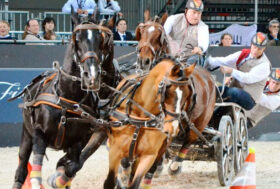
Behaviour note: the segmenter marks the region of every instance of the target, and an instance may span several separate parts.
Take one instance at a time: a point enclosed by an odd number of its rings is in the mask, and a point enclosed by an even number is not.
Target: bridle
[[[111,30],[103,26],[94,24],[95,23],[91,23],[83,24],[84,23],[77,25],[74,29],[72,36],[72,41],[75,45],[76,41],[76,36],[78,31],[83,30],[100,30],[98,31],[103,32],[109,36],[109,41],[113,40],[113,34]],[[88,51],[84,54],[83,54],[81,58],[79,63],[83,63],[89,58],[93,58],[97,60],[98,61],[99,59],[96,53],[97,52],[92,51]],[[103,61],[102,59],[101,63]],[[76,59],[75,57],[74,60]]]
[[[151,51],[154,57],[152,61],[150,62],[148,70],[150,70],[157,59],[158,57],[162,56],[166,52],[168,48],[168,44],[167,39],[163,26],[155,22],[152,23],[148,23],[144,24],[141,26],[139,26],[143,28],[143,29],[148,26],[148,27],[151,26],[157,27],[160,31],[161,32],[160,41],[160,47],[156,50],[150,42],[138,43],[137,49],[138,55],[139,55],[143,47],[148,47]],[[139,57],[138,59],[138,69],[142,69],[140,68],[139,67]]]
[[[77,40],[76,41],[77,32],[83,30],[99,30],[104,37],[104,41],[106,36],[109,36],[109,38],[108,42],[112,42],[113,40],[113,34],[111,30],[103,26],[92,23],[86,22],[87,23],[82,23],[76,26],[74,29],[72,36],[72,43],[75,44],[76,44]],[[101,61],[99,58],[96,52],[94,51],[88,51],[83,54],[79,59],[78,61],[76,50],[75,53],[73,55],[73,60],[77,63],[80,68],[81,72],[81,78],[78,80],[82,82],[84,81],[82,78],[84,74],[84,71],[82,66],[81,66],[87,59],[92,58],[96,60],[98,63],[99,61],[101,66],[103,62],[104,62],[104,56],[101,57]],[[88,88],[83,88],[84,84],[82,83],[81,85],[81,89],[86,91],[90,91],[89,90]],[[104,70],[103,72],[100,65],[99,68],[99,73],[104,74],[106,74]],[[95,88],[94,91],[98,91],[100,88],[100,83],[101,81],[99,79],[99,86],[96,90]]]
[[[172,85],[179,86],[185,86],[189,87],[191,94],[190,98],[192,103],[188,108],[187,112],[190,113],[193,109],[196,102],[196,93],[194,84],[193,79],[191,76],[189,78],[185,76],[184,72],[182,70],[183,67],[182,64],[179,64],[181,68],[180,67],[181,76],[175,80],[170,79],[165,76],[161,82],[159,84],[158,89],[159,87],[158,94],[159,96],[160,94],[160,110],[174,118],[169,120],[165,120],[165,122],[171,122],[175,120],[178,120],[180,123],[181,118],[188,115],[185,115],[186,112],[184,111],[186,107],[187,103],[186,104],[187,101],[184,102],[183,107],[181,113],[177,113],[166,109],[165,106],[165,95],[167,87]]]

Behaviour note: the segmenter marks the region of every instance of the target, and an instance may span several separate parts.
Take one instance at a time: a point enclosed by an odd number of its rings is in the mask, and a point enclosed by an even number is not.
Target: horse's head
[[[80,74],[82,82],[82,88],[86,90],[92,90],[96,91],[99,90],[101,81],[101,74],[102,72],[101,65],[106,58],[110,52],[108,52],[109,47],[113,46],[113,36],[111,30],[100,23],[98,19],[99,15],[95,13],[92,18],[83,18],[80,24],[80,18],[72,15],[72,21],[75,25],[72,36],[72,47],[73,61],[77,63],[80,69]]]
[[[155,60],[160,56],[168,52],[167,40],[163,26],[164,23],[167,17],[166,13],[160,20],[157,16],[154,20],[148,21],[146,21],[143,25],[143,23],[138,25],[135,32],[137,42],[138,41],[139,41],[138,48],[138,67],[143,70],[146,71],[150,70]]]
[[[179,131],[179,124],[180,118],[185,108],[190,106],[192,98],[194,91],[191,75],[194,70],[196,63],[188,67],[185,67],[181,64],[173,60],[169,59],[164,59],[157,64],[151,72],[157,71],[159,76],[155,81],[155,85],[158,85],[158,98],[160,98],[160,106],[162,110],[165,114],[165,118],[164,131],[165,132],[172,136],[176,136]]]

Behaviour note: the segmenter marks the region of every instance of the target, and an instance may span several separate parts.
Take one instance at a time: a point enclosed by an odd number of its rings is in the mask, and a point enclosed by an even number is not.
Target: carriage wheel
[[[248,136],[247,121],[243,113],[240,113],[240,116],[237,123],[235,128],[236,144],[235,163],[235,173],[237,174],[242,166],[248,154]]]
[[[218,175],[220,183],[223,186],[228,186],[231,182],[232,178],[234,175],[234,131],[231,117],[226,115],[221,118],[221,119],[219,123],[219,130],[222,134],[222,135],[219,140],[218,139],[216,154],[217,152],[217,159]]]

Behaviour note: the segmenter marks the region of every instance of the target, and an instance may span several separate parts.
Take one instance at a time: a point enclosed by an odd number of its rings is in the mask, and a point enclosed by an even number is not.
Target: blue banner
[[[17,99],[11,102],[6,101],[10,98],[15,96],[20,93],[25,86],[30,83],[31,80],[38,75],[45,71],[50,69],[42,69],[44,68],[36,69],[31,69],[33,68],[27,69],[22,68],[16,69],[11,68],[3,69],[4,68],[0,69],[0,123],[17,123],[22,122],[22,115],[21,110],[22,109],[18,108],[19,103],[22,103],[22,99]]]

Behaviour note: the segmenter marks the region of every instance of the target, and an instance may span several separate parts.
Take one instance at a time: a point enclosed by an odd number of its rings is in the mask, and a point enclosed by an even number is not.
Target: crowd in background
[[[115,29],[113,30],[114,34],[114,40],[126,41],[135,40],[135,38],[131,32],[127,31],[127,21],[125,18],[117,1],[113,0],[98,0],[97,3],[93,0],[68,0],[62,8],[62,12],[67,13],[71,13],[71,7],[73,7],[73,11],[79,14],[88,15],[93,15],[95,8],[98,8],[99,12],[104,15],[109,15],[117,13],[119,19],[117,20]],[[54,32],[56,24],[55,20],[51,17],[47,17],[42,21],[41,26],[39,21],[35,19],[31,19],[27,21],[22,38],[24,40],[32,41],[45,40],[57,40],[62,39]],[[273,19],[268,23],[268,27],[267,34],[269,41],[268,46],[280,46],[279,22],[277,19]],[[8,22],[4,21],[0,21],[0,40],[9,40],[14,39],[10,34],[10,26]],[[223,33],[220,39],[219,46],[231,46],[233,42],[233,34],[227,33]],[[42,30],[40,31],[40,27]]]

